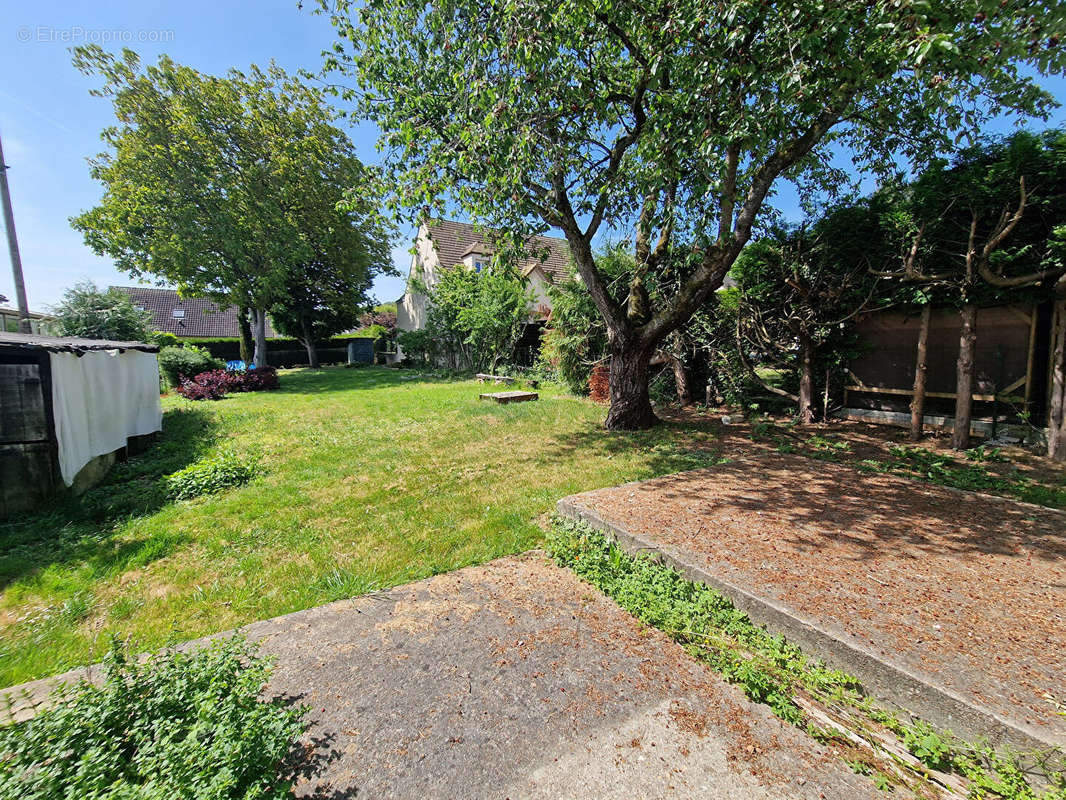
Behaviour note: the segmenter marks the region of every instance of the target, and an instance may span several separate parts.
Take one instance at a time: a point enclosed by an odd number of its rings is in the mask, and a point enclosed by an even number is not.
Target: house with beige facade
[[[446,220],[429,219],[420,224],[416,238],[406,293],[397,302],[397,328],[404,331],[417,330],[425,327],[428,309],[428,299],[418,286],[424,286],[431,291],[444,270],[462,268],[477,271],[488,268],[495,252],[491,231],[479,230],[472,224]],[[547,290],[548,286],[566,279],[570,268],[571,257],[566,240],[557,237],[537,236],[529,243],[529,255],[518,264],[519,272],[534,296],[529,308],[530,320],[520,346],[533,347],[551,310],[551,300]]]

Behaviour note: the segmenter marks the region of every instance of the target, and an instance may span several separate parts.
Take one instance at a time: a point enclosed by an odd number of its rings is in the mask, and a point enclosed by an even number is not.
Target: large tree
[[[517,247],[531,233],[557,226],[568,240],[579,273],[608,329],[611,348],[611,428],[642,428],[655,422],[647,391],[649,361],[667,335],[681,326],[718,286],[749,238],[778,179],[786,176],[813,190],[838,184],[844,177],[828,166],[835,148],[847,149],[862,169],[884,170],[899,158],[920,163],[1002,110],[1045,114],[1054,102],[1029,75],[1059,70],[1065,61],[1058,46],[1064,13],[1060,4],[987,0],[890,1],[760,0],[563,0],[553,4],[513,0],[374,0],[324,2],[341,36],[325,67],[352,75],[361,88],[342,89],[383,132],[384,158],[397,205],[414,208],[447,198],[482,222],[509,230]],[[606,230],[629,234],[638,266],[627,297],[612,296],[593,258],[593,241]],[[642,279],[681,247],[698,255],[698,263],[676,291],[648,307]]]
[[[374,277],[379,274],[395,273],[390,254],[391,231],[383,226],[368,192],[348,191],[352,185],[366,186],[373,183],[373,173],[359,162],[345,136],[337,146],[321,150],[311,170],[304,164],[293,164],[291,173],[286,179],[289,213],[295,231],[308,246],[311,258],[288,266],[281,289],[270,311],[275,327],[285,334],[299,339],[307,349],[310,367],[319,367],[316,343],[333,335],[354,328],[370,304],[369,293]]]
[[[334,257],[337,242],[363,210],[361,200],[346,212],[335,209],[344,185],[357,197],[367,181],[347,135],[333,124],[337,116],[317,91],[276,68],[232,71],[224,77],[207,75],[163,57],[154,65],[143,68],[136,54],[126,49],[119,58],[94,45],[75,49],[74,63],[80,70],[104,81],[93,93],[111,100],[118,121],[101,134],[108,149],[91,161],[91,174],[105,186],[101,204],[71,220],[96,252],[114,257],[117,267],[135,276],[149,274],[175,284],[181,292],[252,310],[256,364],[266,364],[265,323],[267,310],[282,300],[303,267]],[[372,270],[381,268],[378,258],[362,264]]]

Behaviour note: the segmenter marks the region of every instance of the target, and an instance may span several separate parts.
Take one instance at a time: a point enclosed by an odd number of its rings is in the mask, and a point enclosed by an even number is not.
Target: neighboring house
[[[152,325],[153,330],[171,333],[179,337],[215,338],[220,337],[240,337],[236,307],[221,308],[210,300],[199,298],[183,298],[174,290],[149,287],[110,287],[129,295],[135,307],[151,312],[153,316]],[[275,338],[279,335],[273,330],[268,317],[266,331],[267,338]]]
[[[417,330],[426,326],[427,297],[412,286],[413,279],[418,279],[431,290],[442,270],[461,267],[478,271],[488,266],[494,254],[494,248],[488,236],[470,224],[445,220],[430,220],[421,224],[418,229],[407,291],[397,302],[397,328],[404,331]],[[537,235],[529,246],[531,254],[520,263],[518,270],[535,297],[530,309],[530,323],[539,327],[551,311],[551,302],[546,289],[549,285],[565,280],[570,268],[570,253],[565,239]]]
[[[13,333],[18,332],[18,327],[20,316],[18,310],[14,308],[4,307],[0,306],[0,333],[6,332]],[[42,333],[41,324],[52,318],[50,315],[30,311],[28,314],[30,320],[31,332],[35,334]]]

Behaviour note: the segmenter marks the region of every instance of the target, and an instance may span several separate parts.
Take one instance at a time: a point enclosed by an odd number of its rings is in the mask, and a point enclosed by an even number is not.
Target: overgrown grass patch
[[[857,679],[804,654],[798,647],[758,626],[724,596],[708,586],[685,579],[678,572],[645,556],[633,557],[600,532],[584,524],[556,518],[547,547],[555,560],[598,588],[642,622],[663,631],[729,681],[739,685],[751,700],[767,705],[777,716],[823,741],[836,743],[854,771],[869,776],[883,790],[903,789],[920,797],[1006,798],[1010,800],[1066,800],[1066,776],[1060,770],[1064,757],[1061,752],[1048,755],[999,753],[984,745],[967,743],[919,721],[905,721],[879,707],[865,692]],[[1042,771],[1048,787],[1039,789],[1027,779],[1034,766]],[[965,779],[965,794],[960,794],[952,776]]]

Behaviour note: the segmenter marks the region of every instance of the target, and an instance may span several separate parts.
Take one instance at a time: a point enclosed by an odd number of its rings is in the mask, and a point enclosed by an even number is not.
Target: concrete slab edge
[[[850,635],[783,607],[708,572],[673,549],[632,533],[606,520],[571,496],[557,501],[557,513],[563,518],[585,523],[609,536],[631,555],[644,554],[674,568],[689,580],[706,584],[727,597],[754,621],[776,634],[780,634],[809,654],[856,677],[870,695],[890,708],[905,712],[964,739],[985,742],[997,749],[1006,747],[1017,753],[1055,749],[1061,754],[1064,744],[1029,726],[1012,721],[967,700],[919,672],[888,662]]]

